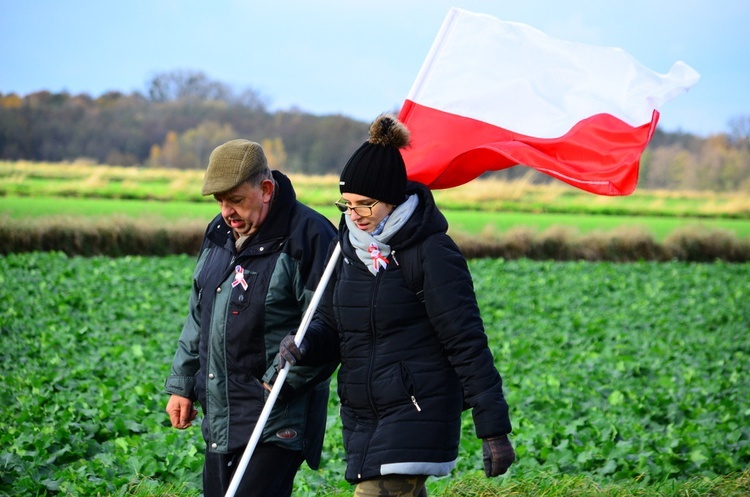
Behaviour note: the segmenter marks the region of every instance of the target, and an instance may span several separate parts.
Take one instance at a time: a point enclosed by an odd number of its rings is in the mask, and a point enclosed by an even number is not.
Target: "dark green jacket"
[[[237,253],[231,229],[219,215],[208,226],[195,269],[188,316],[180,337],[171,372],[165,383],[165,391],[199,401],[203,411],[202,432],[209,450],[221,453],[240,450],[247,444],[269,393],[261,383],[273,373],[273,364],[283,337],[296,331],[324,269],[327,247],[335,235],[335,229],[327,219],[297,201],[291,182],[281,173],[273,172],[278,188],[268,216],[257,233]],[[309,466],[316,468],[319,462],[325,426],[328,395],[328,379],[336,363],[313,368],[294,368],[287,377],[287,383],[265,427],[261,442],[272,442],[291,449],[303,450]],[[234,282],[240,267],[248,288]]]

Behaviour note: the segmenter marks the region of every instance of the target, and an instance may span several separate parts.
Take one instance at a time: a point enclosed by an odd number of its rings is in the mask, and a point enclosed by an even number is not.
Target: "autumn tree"
[[[279,137],[263,140],[261,144],[267,158],[269,167],[272,169],[283,170],[286,168],[287,156],[282,139]]]
[[[237,138],[237,134],[230,125],[208,121],[179,134],[174,131],[168,132],[164,142],[161,146],[156,145],[151,147],[148,164],[153,167],[161,167],[187,169],[204,169],[208,163],[208,159],[213,149],[229,140]]]

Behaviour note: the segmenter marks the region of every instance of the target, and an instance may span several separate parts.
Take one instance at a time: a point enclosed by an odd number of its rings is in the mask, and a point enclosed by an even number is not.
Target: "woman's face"
[[[347,213],[358,228],[366,232],[372,232],[387,215],[392,212],[395,206],[361,195],[349,193],[342,194],[340,202],[345,203],[349,209]],[[368,215],[371,210],[372,215]]]

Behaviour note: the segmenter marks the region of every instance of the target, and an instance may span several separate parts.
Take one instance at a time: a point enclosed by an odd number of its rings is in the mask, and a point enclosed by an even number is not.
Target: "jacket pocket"
[[[257,276],[257,272],[243,270],[241,274],[235,268],[235,278],[232,284],[230,307],[230,313],[234,314],[238,314],[248,308],[250,304],[253,288],[256,282]]]
[[[387,410],[394,409],[402,409],[406,404],[418,411],[422,410],[419,404],[419,393],[412,372],[404,362],[399,362],[391,365],[380,374],[374,374],[371,380],[373,400],[378,408]]]
[[[414,380],[410,370],[403,362],[399,362],[399,368],[403,390],[407,398],[418,412],[422,412],[416,394],[416,389]]]

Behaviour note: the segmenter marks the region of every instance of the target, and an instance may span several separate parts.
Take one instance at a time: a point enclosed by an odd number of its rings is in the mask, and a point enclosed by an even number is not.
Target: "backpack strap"
[[[392,252],[392,258],[401,269],[407,285],[411,291],[415,293],[419,301],[424,304],[425,300],[424,293],[424,274],[422,264],[422,243],[410,246],[402,250]]]

